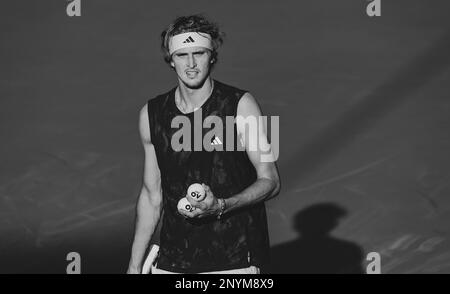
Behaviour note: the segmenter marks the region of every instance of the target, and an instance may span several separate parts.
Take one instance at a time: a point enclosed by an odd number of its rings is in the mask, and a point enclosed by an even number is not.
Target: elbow
[[[271,179],[272,183],[272,190],[267,199],[267,200],[270,199],[274,198],[280,193],[281,187],[281,183],[279,178],[278,177]]]
[[[275,182],[275,186],[272,195],[273,193],[273,197],[277,196],[280,193],[281,189],[281,182],[279,178],[278,177],[273,181]]]
[[[271,178],[273,183],[273,188],[269,198],[273,198],[280,194],[281,188],[281,183],[280,176],[278,170],[278,169],[275,164],[273,167],[273,169],[271,174]]]

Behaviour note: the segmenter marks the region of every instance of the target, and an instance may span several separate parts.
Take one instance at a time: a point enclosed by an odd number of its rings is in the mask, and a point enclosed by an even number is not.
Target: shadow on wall
[[[338,205],[331,203],[320,203],[308,207],[300,211],[295,215],[294,222],[294,229],[299,233],[299,237],[292,241],[272,247],[271,250],[271,265],[267,272],[274,273],[285,274],[289,273],[296,274],[306,274],[310,273],[325,274],[342,274],[347,273],[360,274],[364,273],[362,266],[363,256],[363,250],[357,244],[331,236],[331,232],[337,227],[339,220],[347,215],[347,211]]]

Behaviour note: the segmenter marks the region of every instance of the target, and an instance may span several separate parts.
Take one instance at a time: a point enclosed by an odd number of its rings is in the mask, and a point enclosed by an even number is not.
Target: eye
[[[182,57],[186,57],[187,55],[187,53],[177,53],[176,56],[181,58]]]
[[[205,54],[205,51],[198,51],[193,53],[195,54],[193,55],[197,56],[201,56]]]

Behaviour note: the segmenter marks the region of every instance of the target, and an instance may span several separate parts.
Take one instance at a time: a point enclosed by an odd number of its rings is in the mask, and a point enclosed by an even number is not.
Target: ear
[[[209,50],[208,49],[210,56],[210,64],[214,64],[216,61],[216,59],[213,53],[213,51]]]

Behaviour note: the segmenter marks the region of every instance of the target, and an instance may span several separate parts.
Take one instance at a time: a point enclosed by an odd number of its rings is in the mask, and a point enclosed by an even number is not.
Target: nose
[[[193,54],[189,54],[188,59],[188,64],[189,68],[195,68],[197,64],[196,63],[195,56],[194,58]]]

